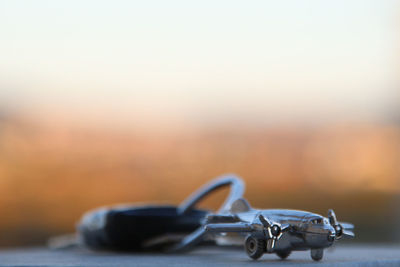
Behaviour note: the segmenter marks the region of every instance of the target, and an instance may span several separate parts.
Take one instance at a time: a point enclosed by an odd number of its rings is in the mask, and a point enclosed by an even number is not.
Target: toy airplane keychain
[[[249,258],[258,259],[265,253],[275,253],[282,259],[287,258],[292,251],[311,250],[311,258],[317,262],[323,258],[323,250],[342,238],[354,238],[353,224],[338,222],[333,210],[328,210],[328,218],[309,212],[296,210],[274,209],[258,210],[251,207],[246,200],[242,198],[244,191],[244,183],[238,176],[230,175],[216,179],[193,194],[177,207],[171,206],[133,206],[102,208],[85,214],[77,227],[81,241],[88,247],[98,249],[118,249],[142,251],[147,250],[160,250],[170,252],[180,252],[192,249],[197,245],[206,241],[214,240],[218,244],[236,244],[238,239],[242,241]],[[213,214],[207,211],[194,208],[199,201],[217,189],[229,185],[231,188],[230,193],[222,206],[217,213]]]

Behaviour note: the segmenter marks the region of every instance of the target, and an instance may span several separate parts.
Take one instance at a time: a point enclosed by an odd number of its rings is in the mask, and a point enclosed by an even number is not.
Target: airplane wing
[[[231,214],[223,215],[211,214],[207,216],[207,224],[222,223],[235,223],[240,221],[240,219],[235,215],[229,215]]]
[[[250,224],[246,223],[239,222],[237,223],[221,223],[207,224],[203,227],[198,228],[196,231],[185,237],[182,241],[175,245],[167,251],[172,252],[178,252],[190,250],[192,248],[197,244],[204,240],[206,240],[210,233],[238,232],[250,232],[254,230]]]
[[[215,233],[234,232],[250,232],[254,230],[253,226],[248,223],[238,222],[236,223],[222,223],[208,224],[204,227],[205,231]]]

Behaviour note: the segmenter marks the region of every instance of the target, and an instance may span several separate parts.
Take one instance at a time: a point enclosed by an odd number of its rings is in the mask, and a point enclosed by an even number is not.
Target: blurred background
[[[246,197],[254,207],[305,209],[326,215],[328,208],[334,208],[339,219],[356,223],[356,242],[395,242],[400,240],[400,55],[400,2],[395,0],[271,1],[3,1],[0,7],[0,246],[41,245],[50,236],[74,231],[75,224],[83,212],[99,206],[121,203],[142,202],[178,203],[200,185],[221,174],[238,173],[247,183]],[[223,196],[218,194],[204,204],[214,209]]]

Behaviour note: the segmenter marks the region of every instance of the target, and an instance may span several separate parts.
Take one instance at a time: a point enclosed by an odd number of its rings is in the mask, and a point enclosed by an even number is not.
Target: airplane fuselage
[[[254,209],[249,211],[236,213],[236,215],[241,222],[252,223],[255,227],[264,228],[258,218],[260,214],[273,221],[283,225],[288,224],[290,228],[290,230],[283,233],[281,238],[277,241],[274,251],[304,250],[318,248],[325,248],[331,246],[333,243],[335,234],[334,229],[329,223],[328,219],[320,215],[314,213],[303,211],[295,210],[277,209],[257,210]]]

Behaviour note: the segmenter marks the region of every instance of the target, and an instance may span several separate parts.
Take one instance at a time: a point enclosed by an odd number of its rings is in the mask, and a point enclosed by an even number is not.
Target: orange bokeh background
[[[275,126],[271,127],[234,129],[228,126],[200,131],[163,134],[159,132],[151,134],[142,131],[93,128],[54,122],[50,123],[19,117],[11,117],[2,120],[0,129],[0,209],[3,217],[0,223],[1,245],[42,244],[49,236],[74,231],[74,226],[82,213],[97,206],[121,203],[142,202],[178,203],[197,187],[214,177],[228,172],[240,175],[247,183],[246,196],[254,206],[268,208],[287,208],[308,209],[325,214],[328,208],[335,208],[341,219],[355,222],[361,234],[357,241],[393,241],[397,238],[390,230],[396,229],[398,195],[400,188],[400,147],[400,128],[393,125],[373,124],[342,124],[314,127]],[[222,199],[222,195],[208,202],[206,207],[215,207]],[[375,230],[369,231],[372,226]]]

